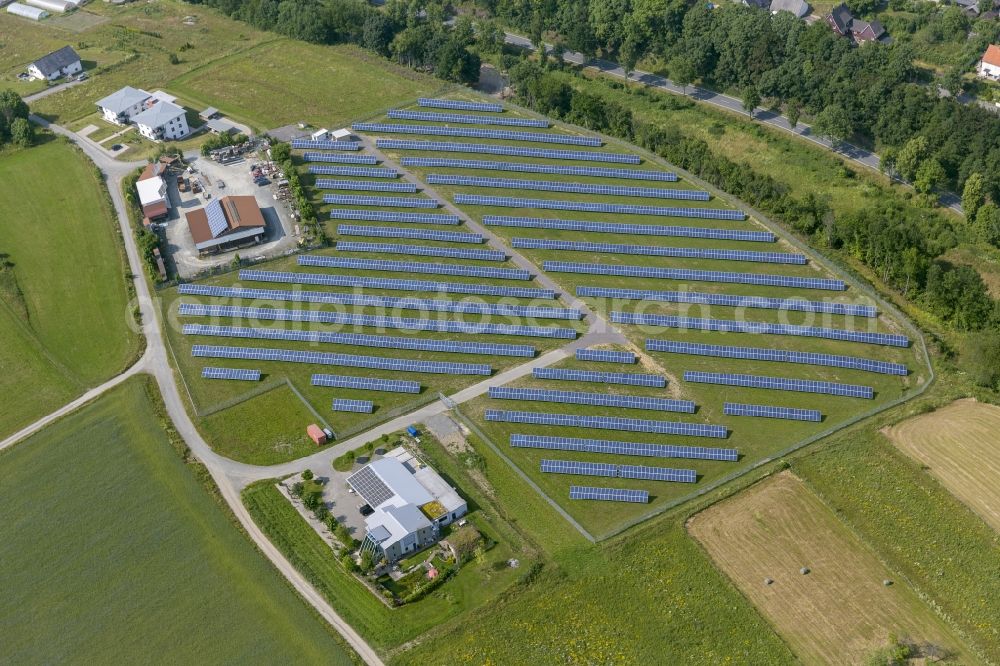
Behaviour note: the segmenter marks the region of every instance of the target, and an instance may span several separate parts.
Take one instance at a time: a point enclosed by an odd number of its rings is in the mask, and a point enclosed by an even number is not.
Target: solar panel
[[[419,98],[417,104],[421,107],[439,108],[472,111],[502,113],[504,108],[499,104],[493,103],[480,103],[455,100],[450,100],[427,98]]]
[[[359,258],[331,257],[311,255],[298,255],[299,266],[310,266],[375,271],[416,273],[512,280],[531,280],[531,274],[526,270],[473,265],[412,262]]]
[[[517,388],[501,386],[489,387],[488,394],[490,398],[496,399],[573,404],[659,411],[694,413],[695,405],[692,401],[636,396],[526,388]]]
[[[618,373],[559,368],[550,368],[540,367],[533,369],[533,376],[537,379],[572,381],[654,387],[666,387],[666,379],[659,375],[631,373]]]
[[[727,220],[745,220],[745,214],[741,211],[725,209],[641,206],[626,204],[598,203],[543,199],[533,199],[513,197],[500,197],[466,194],[455,194],[454,201],[459,204],[514,208],[528,208],[579,211],[618,214],[648,215]]]
[[[555,150],[514,146],[457,142],[446,142],[386,139],[377,139],[376,144],[379,148],[393,150],[415,150],[431,152],[448,152],[488,154],[531,158],[556,159],[612,163],[638,164],[642,161],[636,155],[598,151]]]
[[[768,334],[810,337],[888,346],[905,347],[909,346],[909,339],[905,336],[894,334],[872,333],[839,329],[758,322],[682,317],[662,315],[647,315],[632,313],[610,312],[610,320],[615,323],[660,326],[671,328],[759,334]]]
[[[338,234],[356,236],[391,238],[399,238],[445,242],[468,243],[483,243],[486,239],[479,234],[433,230],[390,227],[358,225],[338,225]]]
[[[394,133],[473,138],[497,140],[534,142],[569,145],[600,147],[603,141],[596,137],[585,137],[545,132],[533,132],[471,128],[460,128],[435,126],[361,122],[352,124],[352,130],[375,133]]]
[[[817,422],[822,420],[821,412],[817,410],[792,408],[786,407],[735,403],[725,402],[724,407],[724,413],[733,416],[745,416]]]
[[[267,348],[228,347],[224,346],[194,345],[191,354],[196,357],[248,359],[266,361],[277,361],[378,369],[402,372],[416,372],[433,374],[488,375],[493,374],[490,365],[398,359],[379,357]]]
[[[390,192],[411,193],[417,193],[417,187],[414,183],[404,182],[356,181],[348,180],[339,180],[318,178],[315,182],[314,186],[318,189],[351,190],[358,191]]]
[[[211,367],[204,367],[201,376],[206,379],[219,379],[249,381],[259,381],[262,373],[258,370]]]
[[[499,286],[467,283],[441,282],[353,276],[312,273],[268,271],[246,269],[239,272],[240,280],[332,286],[341,286],[402,291],[416,291],[446,293],[459,293],[524,298],[555,299],[557,293],[553,290],[522,287]]]
[[[752,308],[812,312],[871,317],[877,316],[877,309],[871,306],[819,301],[808,301],[797,298],[788,299],[682,291],[662,291],[581,286],[575,288],[578,297],[598,297],[607,298],[715,305],[740,308]]]
[[[414,213],[402,212],[360,210],[348,209],[332,209],[330,213],[330,219],[340,219],[425,224],[457,225],[461,222],[458,216],[447,214]]]
[[[738,374],[710,373],[694,371],[685,371],[684,376],[685,381],[745,387],[814,393],[871,399],[875,396],[872,387],[817,381]]]
[[[204,211],[207,217],[207,221],[212,237],[216,238],[229,228],[220,199],[215,199],[204,206]]]
[[[637,465],[617,465],[618,478],[654,480],[663,481],[689,483],[694,483],[698,480],[695,470],[687,469],[677,469]]]
[[[510,446],[517,448],[529,448],[644,457],[696,459],[726,461],[738,461],[738,451],[733,449],[637,443],[608,440],[519,434],[510,434]]]
[[[542,459],[540,462],[540,471],[544,473],[555,473],[593,476],[614,477],[617,475],[617,468],[614,464],[599,463]]]
[[[315,386],[387,392],[420,393],[420,384],[414,381],[379,379],[375,378],[322,374],[313,374],[311,378],[311,384]]]
[[[592,487],[579,486],[570,486],[570,499],[608,501],[614,501],[634,503],[648,503],[648,492],[644,490],[638,490]]]
[[[451,168],[551,174],[623,179],[675,182],[679,179],[674,172],[670,172],[599,167],[566,166],[494,161],[470,160],[445,158],[403,157],[401,161],[402,166]]]
[[[359,142],[345,141],[318,140],[302,139],[292,139],[291,144],[292,149],[319,150],[334,150],[353,151],[360,150],[362,146]]]
[[[438,208],[438,202],[432,199],[376,196],[364,195],[341,195],[325,194],[322,201],[328,204],[366,206],[398,207],[413,208]]]
[[[303,156],[304,162],[320,162],[343,163],[373,165],[377,164],[377,160],[374,156],[368,155],[356,155],[332,153],[312,152],[306,152]]]
[[[366,466],[347,478],[347,483],[353,489],[373,508],[378,506],[394,497],[395,493],[375,472],[370,466]]]
[[[724,426],[718,425],[613,417],[498,410],[486,410],[485,417],[487,421],[563,426],[585,428],[693,436],[719,438],[725,438],[729,432]]]
[[[552,229],[596,233],[606,233],[620,235],[639,235],[705,238],[716,240],[728,240],[754,242],[774,242],[777,238],[770,232],[716,229],[696,227],[627,224],[510,216],[494,216],[488,215],[483,217],[483,224],[489,226]]]
[[[374,406],[371,401],[351,399],[336,398],[332,401],[332,411],[339,411],[361,413],[372,413]]]
[[[338,241],[335,250],[349,252],[370,252],[382,254],[397,254],[488,261],[505,261],[508,257],[503,251],[495,250],[443,248],[434,246],[411,245],[384,243]]]
[[[684,269],[659,268],[644,266],[619,265],[592,263],[544,261],[543,270],[553,272],[663,279],[730,283],[826,290],[846,290],[846,285],[843,281],[834,279],[789,276],[771,274],[743,273]]]
[[[588,361],[607,362],[627,364],[632,364],[636,362],[636,356],[631,352],[595,349],[588,349],[582,348],[576,350],[575,354],[576,360]]]
[[[646,341],[646,350],[652,351],[716,357],[793,363],[836,367],[860,370],[884,374],[905,376],[909,373],[906,365],[856,357],[774,349],[701,344],[658,339]]]
[[[627,245],[623,244],[601,243],[525,238],[516,237],[511,240],[512,247],[522,249],[533,249],[554,250],[670,257],[785,264],[807,264],[807,259],[805,255],[789,253],[747,251],[738,250]]]
[[[308,167],[308,171],[313,174],[378,178],[396,178],[400,175],[398,171],[388,168],[357,167],[343,166],[314,166]]]
[[[396,109],[388,110],[387,116],[392,119],[465,124],[472,124],[529,127],[548,128],[550,124],[548,120],[507,117],[494,117],[432,112],[426,112]]]
[[[633,187],[580,183],[499,178],[430,174],[425,178],[428,183],[435,184],[490,188],[533,190],[570,193],[632,197],[707,201],[711,198],[707,192],[697,190]]]

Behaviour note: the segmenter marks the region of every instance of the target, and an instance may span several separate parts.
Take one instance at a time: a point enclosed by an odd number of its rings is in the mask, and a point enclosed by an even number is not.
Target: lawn
[[[154,411],[155,389],[143,380],[131,380],[103,397],[0,455],[4,483],[0,493],[7,517],[0,527],[0,589],[0,616],[4,617],[0,660],[7,662],[147,663],[164,660],[192,663],[229,663],[246,661],[350,664],[351,659],[330,633],[237,529],[175,451]]]
[[[139,350],[139,338],[132,329],[119,229],[102,183],[81,153],[63,140],[53,139],[30,149],[0,154],[0,217],[8,222],[0,226],[0,250],[12,267],[5,270],[0,319],[4,339],[13,342],[0,350],[0,367],[7,369],[0,380],[0,390],[6,397],[0,411],[0,434],[9,433],[64,404],[74,396],[123,370]],[[35,186],[55,173],[60,173],[60,185],[43,192]]]

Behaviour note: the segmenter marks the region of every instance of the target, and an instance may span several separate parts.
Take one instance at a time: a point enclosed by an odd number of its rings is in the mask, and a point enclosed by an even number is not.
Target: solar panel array
[[[450,152],[487,154],[546,159],[557,159],[611,163],[638,164],[642,161],[638,156],[627,154],[592,151],[552,150],[548,149],[486,144],[476,144],[460,142],[444,142],[388,139],[376,139],[376,145],[380,148],[394,150],[415,150],[433,152]]]
[[[874,333],[838,329],[758,322],[683,317],[663,315],[652,315],[618,312],[610,312],[610,320],[615,323],[659,326],[672,328],[744,333],[784,335],[819,338],[907,348],[910,340],[905,336],[894,334]]]
[[[330,162],[356,164],[373,165],[377,164],[377,160],[374,156],[368,155],[356,155],[332,153],[310,152],[305,152],[302,159],[307,162]]]
[[[531,132],[474,128],[465,128],[361,122],[352,124],[352,130],[375,133],[394,133],[473,138],[496,140],[536,142],[555,144],[600,147],[603,141],[596,137],[584,137],[544,132]]]
[[[625,204],[600,203],[511,197],[498,197],[482,195],[455,194],[455,203],[473,205],[515,208],[529,208],[579,211],[603,213],[666,216],[723,220],[744,220],[746,215],[742,211],[725,209],[640,206]]]
[[[382,178],[396,178],[400,175],[398,171],[388,168],[361,167],[341,166],[314,166],[308,167],[308,171],[313,174],[320,175],[331,175]]]
[[[555,299],[557,293],[553,290],[522,287],[499,286],[467,283],[442,282],[354,276],[317,273],[266,271],[248,269],[239,271],[240,280],[331,286],[340,286],[403,291],[415,291],[470,294],[524,298]]]
[[[580,297],[598,297],[637,300],[646,300],[726,306],[730,307],[772,309],[873,317],[877,316],[877,309],[871,306],[831,302],[809,301],[798,299],[788,299],[682,291],[664,291],[578,286],[575,294]]]
[[[685,269],[658,268],[645,266],[617,265],[594,263],[544,261],[543,266],[544,270],[554,272],[600,275],[608,275],[660,279],[684,280],[759,285],[824,290],[844,290],[847,286],[843,281],[832,279],[789,276],[770,274],[742,273]]]
[[[819,422],[823,419],[821,412],[817,410],[803,409],[775,406],[735,403],[725,402],[724,407],[724,413],[733,416],[746,416],[815,422]]]
[[[486,239],[479,234],[433,230],[360,225],[338,225],[338,234],[345,235],[390,238],[403,238],[408,239],[463,243],[483,243]]]
[[[338,241],[336,247],[337,251],[358,252],[373,252],[383,254],[398,254],[489,261],[505,261],[507,256],[504,252],[496,250],[443,248],[434,246]]]
[[[607,384],[614,384],[653,387],[666,387],[666,379],[660,375],[632,373],[618,373],[559,368],[547,368],[541,367],[533,369],[533,376],[537,379],[591,382]]]
[[[298,255],[298,265],[376,271],[416,273],[512,280],[531,280],[531,274],[527,270],[486,266],[416,262],[408,262],[373,259]]]
[[[636,356],[631,352],[610,350],[592,349],[581,348],[576,350],[575,354],[576,360],[588,361],[607,362],[627,364],[633,364],[636,360]]]
[[[342,195],[324,194],[323,203],[342,205],[419,208],[438,208],[438,202],[432,199],[359,195]]]
[[[374,406],[371,401],[351,399],[338,398],[333,400],[332,405],[332,411],[338,411],[364,413],[372,413]]]
[[[204,208],[208,225],[213,238],[228,230],[228,225],[221,202],[218,198],[208,203]]]
[[[259,381],[262,373],[258,370],[209,367],[204,367],[201,376],[206,379],[219,379],[249,381]]]
[[[646,341],[646,351],[653,351],[693,355],[791,363],[826,366],[853,369],[884,374],[904,376],[908,374],[906,365],[857,357],[775,349],[727,346],[652,339]]]
[[[557,460],[552,460],[542,459],[540,462],[540,471],[546,473],[554,473],[610,477],[617,477],[617,468],[614,464]]]
[[[485,417],[487,421],[576,427],[583,428],[600,429],[719,438],[725,438],[729,431],[723,426],[718,425],[600,416],[584,416],[580,415],[498,410],[486,410]]]
[[[451,168],[550,174],[559,175],[587,176],[592,177],[674,182],[678,180],[675,173],[670,172],[599,167],[565,166],[509,162],[455,159],[447,158],[403,157],[401,161],[402,166]]]
[[[329,212],[331,219],[341,219],[388,222],[397,222],[423,224],[457,225],[461,222],[458,216],[447,214],[413,213],[384,211],[376,211],[345,209],[334,209]]]
[[[695,470],[687,469],[677,469],[637,465],[617,465],[618,478],[651,480],[690,483],[694,483],[698,480]]]
[[[494,112],[498,113],[503,112],[503,108],[500,104],[492,103],[480,103],[455,100],[450,100],[427,98],[418,98],[418,106],[423,107],[485,112]]]
[[[355,181],[345,180],[324,179],[320,178],[315,180],[315,187],[319,189],[349,190],[364,191],[389,192],[413,193],[417,192],[417,187],[414,183],[404,182]]]
[[[644,490],[638,490],[605,488],[581,486],[570,486],[570,499],[574,499],[608,501],[616,501],[634,503],[648,503],[648,492]]]
[[[684,376],[685,381],[755,388],[814,393],[871,399],[875,396],[872,387],[819,381],[738,374],[712,373],[693,371],[685,371]]]
[[[494,386],[489,388],[488,394],[490,398],[496,399],[517,400],[598,406],[655,411],[665,411],[687,413],[695,413],[695,404],[691,401],[639,396],[635,396],[528,388],[517,388],[502,386]]]
[[[738,451],[734,449],[637,443],[595,439],[519,434],[510,434],[510,446],[517,448],[530,448],[645,457],[694,459],[728,461],[738,461]]]
[[[472,301],[459,301],[420,299],[409,297],[392,297],[353,293],[261,289],[193,284],[179,284],[177,293],[184,294],[236,298],[336,304],[359,306],[492,315],[554,319],[580,320],[583,313],[574,309],[511,305],[500,303],[483,303]]]
[[[448,175],[436,174],[429,174],[425,180],[431,184],[436,184],[491,188],[533,190],[596,195],[707,201],[711,198],[707,192],[695,190],[650,188],[564,182]]]
[[[483,225],[523,228],[536,228],[614,234],[702,238],[754,242],[774,242],[777,238],[770,232],[716,229],[693,227],[612,223],[511,216],[494,216],[488,215],[483,217]]]
[[[423,121],[448,123],[494,125],[527,127],[548,128],[550,124],[548,120],[510,117],[502,117],[480,116],[459,114],[390,109],[386,115],[392,119]]]
[[[403,380],[394,380],[324,374],[313,374],[311,378],[311,384],[315,386],[339,388],[345,388],[385,392],[420,393],[420,386],[418,382]]]
[[[449,353],[455,353],[525,357],[533,357],[537,351],[532,346],[428,339],[405,337],[395,337],[349,333],[291,330],[281,329],[225,326],[194,324],[185,324],[182,329],[184,335],[202,335],[218,337],[296,341],[391,349],[400,349]]]
[[[511,241],[512,247],[522,249],[539,249],[639,255],[756,262],[760,263],[801,264],[808,263],[805,255],[790,253],[762,252],[736,250],[668,247],[552,240],[514,237]]]
[[[437,374],[475,375],[492,375],[492,368],[488,365],[430,361],[424,361],[306,351],[258,348],[193,345],[191,354],[196,357],[249,359],[267,361],[280,361],[378,369],[401,372],[413,372]]]
[[[318,140],[304,139],[292,139],[291,146],[294,149],[331,150],[348,150],[353,151],[360,150],[362,146],[359,142],[347,141]]]

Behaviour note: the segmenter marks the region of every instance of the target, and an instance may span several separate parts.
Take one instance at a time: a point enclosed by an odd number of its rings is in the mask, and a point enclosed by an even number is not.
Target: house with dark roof
[[[251,195],[244,196],[228,196],[213,200],[203,208],[186,213],[186,218],[191,236],[199,253],[211,253],[233,249],[242,245],[260,242],[266,230],[265,221],[255,197]]]
[[[52,81],[65,76],[71,76],[83,71],[80,58],[73,48],[68,45],[47,55],[32,63],[28,68],[29,75],[34,79]]]
[[[828,24],[834,32],[841,36],[850,38],[856,45],[875,41],[888,42],[890,39],[881,23],[877,21],[867,22],[854,16],[846,5],[842,3],[833,9],[826,19]]]

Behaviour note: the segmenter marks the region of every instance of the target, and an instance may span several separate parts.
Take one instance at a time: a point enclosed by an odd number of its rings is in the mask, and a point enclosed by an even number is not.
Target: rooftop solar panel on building
[[[576,350],[575,354],[576,360],[619,363],[626,364],[632,364],[636,362],[636,356],[631,352],[595,349],[586,349],[582,348]]]
[[[396,134],[395,133],[487,139],[511,141],[536,142],[554,144],[600,147],[603,141],[596,137],[585,137],[545,132],[536,132],[435,126],[361,122],[352,124],[352,129],[363,132]]]
[[[458,110],[500,113],[504,111],[502,105],[494,103],[482,103],[429,98],[418,98],[418,106],[422,107],[452,109]]]
[[[332,401],[332,411],[339,411],[361,413],[372,413],[374,406],[371,401],[351,399],[336,398]]]
[[[376,178],[398,178],[400,174],[397,170],[386,168],[360,167],[352,166],[313,166],[308,167],[309,172],[316,175],[331,175],[361,177]]]
[[[219,379],[249,381],[259,381],[262,373],[258,370],[209,367],[204,367],[201,376],[206,379]]]
[[[533,377],[539,379],[586,382],[654,387],[666,387],[666,379],[660,375],[632,373],[618,373],[560,368],[539,367],[533,369]]]
[[[499,410],[485,410],[486,421],[518,423],[599,429],[719,438],[725,438],[729,433],[724,426],[718,425],[600,416],[585,416],[581,415]]]
[[[669,182],[676,182],[678,179],[675,173],[671,172],[600,167],[562,166],[494,161],[415,157],[402,157],[401,162],[402,166],[451,168],[549,174],[639,180],[645,180]]]
[[[330,219],[339,219],[424,224],[457,225],[461,222],[458,216],[447,214],[416,213],[346,209],[332,209],[330,213]]]
[[[376,139],[376,147],[392,150],[415,150],[431,152],[451,152],[488,154],[531,158],[554,159],[611,163],[638,164],[642,161],[636,155],[598,151],[553,150],[540,148],[528,148],[516,146],[465,143],[461,142],[445,142],[387,139]]]
[[[789,391],[814,393],[871,399],[875,396],[872,387],[817,381],[739,374],[712,373],[693,371],[685,371],[684,376],[685,381],[714,384]]]
[[[869,317],[877,316],[877,309],[870,306],[818,301],[808,301],[796,298],[787,299],[681,291],[664,291],[578,286],[575,293],[579,297],[594,297],[636,300],[647,300],[669,302],[715,305],[739,308],[752,308],[812,312]]]
[[[360,242],[338,241],[336,247],[337,251],[388,254],[396,254],[489,261],[505,261],[508,257],[503,251],[495,250],[444,248],[432,246]]]
[[[361,149],[361,142],[323,140],[293,139],[290,144],[293,149],[316,150],[333,150],[356,151]]]
[[[784,264],[807,264],[805,255],[789,253],[765,252],[720,249],[649,246],[540,239],[515,237],[511,241],[512,247],[520,249],[535,249],[637,255],[752,262]]]
[[[384,482],[371,466],[365,466],[347,478],[347,484],[353,489],[373,508],[389,500],[395,496],[396,492]]]
[[[842,281],[834,279],[800,277],[771,274],[745,273],[683,269],[659,268],[644,266],[574,262],[544,261],[543,266],[544,271],[567,273],[622,276],[629,277],[731,283],[797,288],[841,291],[846,289],[846,284]]]
[[[485,242],[485,238],[478,234],[459,232],[442,231],[434,229],[408,228],[342,224],[338,226],[338,234],[343,235],[388,238],[395,238],[476,244]]]
[[[509,439],[511,447],[583,452],[603,454],[661,458],[674,458],[731,461],[738,461],[738,451],[734,449],[651,444],[608,440],[520,434],[511,434]]]
[[[215,199],[207,204],[204,208],[210,232],[213,238],[217,238],[219,235],[228,230],[228,224],[222,206],[221,200]]]
[[[727,402],[724,405],[724,413],[733,416],[745,416],[816,422],[820,422],[823,414],[818,410],[803,409],[775,406],[733,403]]]
[[[356,164],[373,165],[377,164],[377,160],[374,156],[368,155],[357,155],[333,153],[307,152],[303,156],[304,162],[320,162],[339,163]]]
[[[544,473],[552,473],[610,477],[615,477],[617,474],[617,467],[612,464],[558,460],[541,459],[540,464],[540,471]]]
[[[648,503],[648,492],[644,490],[638,490],[592,487],[577,486],[570,486],[570,499],[585,500],[612,501],[635,503]]]
[[[453,175],[429,174],[425,180],[431,184],[453,185],[473,187],[549,191],[555,192],[630,197],[707,201],[711,198],[707,192],[694,190],[651,188],[535,180],[480,177]]]
[[[464,124],[489,125],[527,127],[548,128],[550,124],[548,120],[510,117],[480,116],[448,113],[414,111],[398,109],[392,109],[388,111],[387,116],[392,119]]]
[[[616,395],[610,394],[526,388],[517,388],[502,386],[489,387],[488,394],[490,398],[496,399],[588,405],[593,406],[614,407],[622,409],[637,409],[653,411],[664,411],[688,413],[694,413],[696,407],[692,401],[638,396]]]
[[[310,266],[375,271],[446,275],[511,280],[531,280],[531,275],[527,270],[473,265],[418,262],[407,262],[386,260],[308,255],[298,255],[299,266]]]
[[[774,242],[777,238],[769,232],[717,229],[692,227],[612,223],[511,216],[496,216],[488,215],[483,217],[483,224],[489,226],[553,229],[594,233],[604,233],[620,235],[640,235],[702,238],[754,242]]]
[[[375,378],[322,374],[313,374],[311,378],[311,384],[315,386],[377,391],[383,392],[420,393],[420,384],[414,381],[379,379]]]
[[[438,208],[438,202],[432,199],[359,195],[342,195],[326,194],[322,196],[324,203],[340,205],[372,206],[389,207],[420,208]]]
[[[455,194],[454,201],[458,204],[514,208],[523,208],[546,209],[621,214],[664,216],[724,220],[745,220],[745,214],[741,211],[725,209],[642,206],[626,204],[597,203],[544,199],[536,199],[465,194]]]

